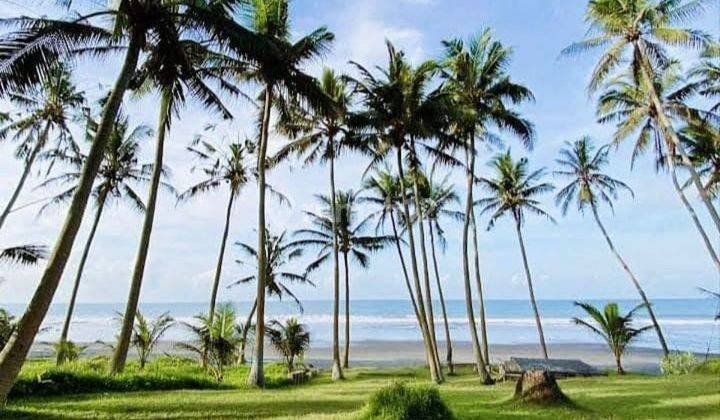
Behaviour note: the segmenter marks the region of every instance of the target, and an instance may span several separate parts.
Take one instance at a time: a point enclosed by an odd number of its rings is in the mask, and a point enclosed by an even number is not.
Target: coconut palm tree
[[[590,137],[584,137],[572,143],[566,143],[566,147],[560,150],[560,158],[556,159],[556,164],[561,168],[553,174],[569,179],[569,183],[557,192],[556,199],[556,204],[561,206],[562,214],[566,215],[569,208],[572,204],[576,205],[578,211],[584,214],[585,209],[589,207],[592,212],[595,221],[611,251],[632,282],[647,309],[665,356],[670,354],[662,331],[653,311],[651,304],[638,280],[624,259],[616,248],[598,214],[598,207],[605,202],[613,210],[613,201],[618,199],[619,192],[624,191],[633,195],[632,190],[624,183],[602,172],[608,162],[609,145],[603,146],[596,150]]]
[[[298,308],[302,313],[303,307],[300,301],[289,287],[289,283],[308,284],[314,287],[314,283],[308,279],[307,272],[298,273],[291,270],[286,267],[303,256],[306,246],[298,241],[289,241],[286,230],[276,236],[268,231],[265,236],[266,240],[265,248],[268,252],[264,272],[266,295],[270,297],[277,297],[280,301],[287,295],[297,304]],[[258,308],[258,303],[256,298],[242,330],[243,334],[241,343],[240,362],[245,364],[245,350],[247,338],[252,329],[252,318]],[[259,254],[256,248],[249,244],[236,241],[235,245],[239,246],[242,253],[249,257],[256,266],[259,262]],[[257,275],[250,275],[239,279],[227,286],[228,288],[257,281]],[[241,260],[236,260],[240,264],[246,264]]]
[[[336,199],[335,168],[336,157],[352,144],[348,123],[351,94],[344,79],[334,73],[331,69],[325,68],[319,80],[320,89],[331,100],[331,106],[327,108],[318,108],[314,110],[306,110],[293,107],[282,112],[279,124],[282,131],[291,136],[293,140],[282,148],[272,160],[277,161],[281,160],[292,154],[302,157],[304,165],[310,165],[317,162],[329,164],[330,204],[335,207]],[[331,376],[333,380],[341,379],[343,375],[340,366],[339,335],[339,252],[337,229],[330,229],[333,242],[332,250],[333,254],[333,339],[332,350],[333,364]],[[338,225],[335,218],[331,217],[332,226]],[[343,367],[347,367],[347,358],[343,358]],[[331,215],[338,214],[333,207]]]
[[[704,181],[704,187],[710,197],[717,198],[720,188],[720,130],[708,122],[700,121],[688,125],[679,130],[679,134],[684,144],[686,145],[690,159]]]
[[[28,266],[37,264],[41,260],[47,258],[47,247],[40,245],[20,245],[22,246],[17,246],[0,249],[0,263],[15,263]]]
[[[513,81],[507,71],[513,51],[494,38],[492,31],[488,29],[466,42],[459,39],[444,41],[443,77],[446,81],[446,86],[455,104],[451,132],[456,141],[449,146],[463,149],[465,157],[467,191],[463,232],[463,271],[465,279],[466,309],[471,330],[471,336],[477,365],[484,382],[489,383],[489,376],[479,366],[489,363],[489,352],[483,291],[480,269],[474,206],[475,162],[477,154],[476,142],[495,139],[488,131],[494,127],[513,134],[528,148],[532,147],[534,136],[534,126],[510,106],[534,100],[532,92],[524,86]],[[472,306],[471,271],[468,252],[470,227],[473,234],[475,279],[478,290],[482,341],[481,355]]]
[[[720,108],[720,46],[716,43],[707,48],[703,53],[701,62],[694,66],[690,71],[689,76],[695,79],[694,85],[700,95],[712,101],[716,101],[709,110],[711,112],[717,112]]]
[[[385,244],[394,240],[389,236],[366,235],[365,232],[370,216],[358,221],[357,209],[359,202],[359,192],[349,190],[337,192],[334,205],[330,197],[320,195],[316,196],[322,204],[323,208],[320,214],[307,211],[304,213],[310,217],[313,228],[301,229],[294,234],[305,237],[296,242],[303,245],[319,247],[319,251],[316,259],[308,265],[308,272],[313,271],[329,260],[335,246],[333,242],[338,241],[338,251],[342,254],[343,258],[345,281],[345,346],[342,362],[342,369],[349,368],[350,328],[350,285],[349,256],[361,267],[366,269],[369,265],[369,253],[375,252],[383,248]]]
[[[621,359],[629,344],[640,335],[654,326],[650,325],[639,328],[632,327],[634,314],[645,306],[645,304],[641,304],[632,309],[625,316],[620,315],[619,308],[616,303],[610,303],[606,304],[602,313],[599,309],[588,303],[579,302],[575,302],[575,305],[583,309],[591,319],[589,322],[580,318],[574,317],[573,322],[577,325],[585,327],[605,340],[613,354],[616,362],[617,373],[621,375],[625,373],[621,363]]]
[[[175,325],[175,320],[166,312],[160,315],[153,320],[148,320],[139,310],[136,314],[136,322],[133,329],[133,333],[131,343],[136,349],[141,371],[145,367],[149,358],[158,342],[167,331],[169,329]]]
[[[702,51],[713,45],[712,37],[699,30],[677,27],[706,12],[708,2],[703,0],[590,0],[586,12],[586,20],[590,28],[585,39],[570,46],[562,52],[566,55],[573,55],[601,48],[605,49],[594,69],[589,86],[591,92],[600,89],[619,67],[627,64],[634,83],[647,95],[644,101],[652,111],[656,126],[660,131],[668,149],[673,148],[688,171],[692,180],[717,229],[720,234],[720,216],[703,187],[697,171],[692,167],[689,157],[673,123],[674,116],[668,112],[663,99],[663,93],[658,88],[657,82],[660,73],[664,71],[672,60],[668,56],[667,47]]]
[[[24,160],[24,166],[19,180],[8,202],[0,215],[0,230],[4,224],[23,188],[37,159],[52,156],[56,153],[63,153],[76,147],[69,128],[77,110],[84,106],[85,100],[83,93],[77,90],[71,80],[70,70],[63,64],[57,64],[41,82],[22,91],[12,92],[8,95],[13,108],[21,110],[16,117],[11,119],[10,123],[0,129],[0,141],[11,135],[13,140],[19,143],[15,153],[16,157]],[[48,141],[52,134],[57,138],[51,146]]]
[[[489,214],[490,219],[488,228],[493,227],[496,221],[503,216],[510,214],[514,221],[529,291],[530,302],[534,313],[543,357],[548,360],[548,354],[539,311],[536,302],[528,260],[522,233],[522,229],[527,213],[538,215],[555,222],[553,218],[541,208],[537,196],[555,189],[550,183],[540,182],[544,174],[544,169],[529,172],[527,159],[523,158],[514,162],[509,150],[495,157],[490,163],[494,171],[494,177],[489,179],[482,179],[482,184],[490,194],[487,198],[477,200],[476,204],[482,208],[481,214]]]
[[[282,323],[275,320],[271,321],[266,328],[266,334],[269,339],[271,344],[283,358],[287,367],[289,373],[293,371],[295,366],[295,359],[302,356],[310,347],[310,335],[305,325],[298,322],[296,318],[292,317]]]
[[[96,206],[95,215],[81,257],[75,277],[66,315],[59,340],[59,348],[63,348],[68,336],[80,284],[93,241],[105,207],[110,201],[127,202],[142,213],[146,208],[136,191],[134,185],[147,182],[151,166],[139,164],[140,150],[140,143],[152,135],[152,129],[144,125],[131,127],[127,117],[119,116],[106,148],[104,158],[97,175],[97,180],[92,192]],[[44,211],[48,206],[66,202],[74,195],[84,162],[87,158],[85,154],[72,152],[58,158],[70,165],[71,170],[42,182],[41,187],[48,187],[60,184],[65,186],[62,191],[41,208],[40,212]],[[98,125],[94,117],[88,116],[86,137],[91,142]],[[58,352],[58,365],[63,362],[63,352]],[[164,184],[167,188],[172,189],[169,185]]]
[[[261,85],[259,125],[260,129],[257,162],[258,184],[258,268],[256,326],[255,342],[252,366],[248,376],[247,383],[252,386],[264,386],[263,364],[264,360],[265,296],[265,274],[263,268],[268,257],[266,248],[265,192],[267,161],[267,152],[270,124],[273,106],[294,101],[304,102],[311,107],[328,107],[329,100],[312,77],[302,72],[302,66],[310,60],[321,57],[328,49],[335,36],[324,27],[319,28],[293,42],[291,38],[289,11],[290,0],[250,0],[244,3],[244,15],[249,26],[266,40],[278,54],[277,60],[261,63],[251,68],[242,76]]]

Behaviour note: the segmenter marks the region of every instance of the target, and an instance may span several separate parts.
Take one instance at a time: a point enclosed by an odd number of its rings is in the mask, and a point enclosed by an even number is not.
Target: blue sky
[[[516,155],[527,154],[533,167],[551,167],[563,142],[591,134],[599,143],[609,141],[612,128],[595,124],[593,102],[585,88],[595,57],[559,59],[561,49],[584,35],[584,1],[550,0],[484,0],[468,1],[412,0],[381,1],[295,0],[292,11],[293,26],[298,35],[324,24],[337,35],[333,51],[322,63],[314,63],[308,70],[316,74],[324,65],[349,72],[348,59],[368,65],[385,63],[384,39],[390,39],[415,62],[440,55],[442,39],[468,37],[489,26],[500,40],[515,49],[510,74],[533,90],[537,101],[522,108],[523,113],[535,123],[538,132],[536,148],[529,154],[510,136],[506,141]],[[632,172],[629,167],[629,143],[611,155],[610,173],[632,185],[636,198],[624,197],[613,214],[605,209],[601,215],[619,247],[652,297],[697,297],[697,285],[716,289],[719,277],[665,174],[655,174],[650,156],[643,158]],[[161,196],[142,293],[144,302],[207,300],[221,232],[227,192],[221,190],[191,203],[176,206],[173,196]],[[557,226],[542,220],[529,220],[524,229],[538,298],[635,298],[634,290],[611,256],[591,218],[572,213],[563,219],[549,195],[543,203],[558,220]],[[142,217],[122,205],[113,205],[102,220],[78,299],[84,302],[116,302],[125,300]],[[515,232],[509,221],[501,221],[491,232],[480,231],[482,272],[488,298],[527,298],[527,294]],[[269,211],[270,226],[274,231],[298,229],[308,224],[301,211],[317,209],[313,195],[327,191],[326,167],[304,168],[297,163],[289,163],[271,173],[270,182],[293,200],[291,210],[274,204]],[[394,252],[377,253],[367,271],[351,267],[352,298],[406,298],[405,290]],[[172,182],[182,191],[198,178],[189,171],[194,163],[184,148],[206,123],[216,120],[191,104],[172,129],[166,155],[173,172]],[[52,245],[66,209],[59,207],[38,218],[33,207],[14,213],[1,239],[3,245],[32,242]],[[42,268],[1,268],[0,302],[24,302],[30,297]],[[459,227],[447,221],[448,247],[440,262],[447,297],[462,298]],[[93,98],[112,81],[119,64],[115,58],[102,63],[78,62],[75,82]],[[254,241],[255,193],[250,187],[240,196],[232,218],[230,240]],[[11,157],[11,145],[0,145],[0,200],[6,200],[15,182],[21,165]],[[338,164],[340,189],[359,188],[359,177],[367,162],[358,156],[346,156]],[[253,135],[252,114],[247,102],[230,103],[237,119],[223,131],[232,136]],[[155,124],[157,97],[151,97],[129,100],[127,107],[134,123]],[[88,226],[84,224],[55,301],[66,301]],[[294,288],[301,298],[317,299],[330,298],[329,270],[322,270],[313,276],[318,288]],[[0,16],[51,13],[40,3],[0,2]],[[237,247],[229,246],[223,279],[225,285],[246,272],[233,261],[240,256]],[[52,191],[31,189],[41,181],[35,177],[19,201],[21,205],[49,195]],[[222,290],[222,300],[251,300],[253,287]],[[717,9],[696,24],[718,37],[720,32]],[[483,150],[479,161],[486,162],[495,152]],[[145,144],[145,160],[151,160],[152,143]],[[273,134],[272,145],[276,148],[286,140]],[[683,56],[684,64],[690,65],[689,56]]]

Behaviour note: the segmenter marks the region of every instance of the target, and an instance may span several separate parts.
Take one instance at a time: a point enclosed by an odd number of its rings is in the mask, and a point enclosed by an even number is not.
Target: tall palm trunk
[[[51,123],[47,122],[38,139],[36,139],[36,143],[26,161],[20,178],[5,208],[0,216],[0,231],[6,220],[13,208],[15,203],[18,198],[31,171],[33,165],[37,157],[44,147],[47,141],[49,134]]]
[[[520,217],[516,214],[514,214],[516,230],[521,251],[522,258],[528,286],[531,305],[533,310],[538,331],[541,348],[543,357],[547,360],[549,359],[547,348],[538,307],[535,298],[531,275],[528,262],[523,238]]]
[[[66,216],[62,229],[39,283],[18,326],[0,353],[0,405],[4,405],[9,392],[51,303],[69,257],[86,208],[94,180],[99,169],[109,137],[125,92],[137,65],[144,34],[133,33],[131,35],[124,62],[118,78],[106,103],[96,135],[85,162],[79,182]]]
[[[253,305],[244,325],[240,351],[240,364],[246,364],[246,351],[247,339],[249,332],[249,330],[252,324],[252,318],[254,315],[257,308],[257,300],[253,301]]]
[[[332,348],[332,367],[331,378],[333,381],[343,379],[344,377],[342,369],[340,357],[339,320],[340,282],[339,275],[339,243],[337,235],[337,220],[335,174],[334,143],[333,135],[328,138],[333,155],[330,159],[330,173],[331,201],[332,223],[333,257],[333,314],[332,335],[333,339]]]
[[[440,278],[439,270],[436,253],[435,238],[432,221],[427,220],[431,244],[431,252],[438,294],[441,306],[444,325],[446,345],[446,360],[448,368],[448,373],[453,374],[454,372],[454,368],[452,360],[453,351],[448,321],[446,306]]]
[[[138,306],[151,237],[153,227],[161,176],[163,171],[164,145],[167,132],[168,118],[171,112],[172,92],[164,88],[161,94],[161,100],[159,112],[155,155],[149,188],[149,192],[137,254],[122,324],[112,361],[110,370],[112,374],[122,373],[125,367]]]
[[[96,214],[83,251],[76,275],[66,315],[59,340],[60,348],[62,349],[67,340],[76,302],[78,292],[83,272],[97,228],[99,224],[106,200],[107,194],[107,190],[103,189],[98,198]],[[62,354],[61,350],[57,355],[56,363],[59,365],[63,363]]]
[[[224,257],[229,230],[232,209],[235,197],[235,190],[231,188],[230,195],[227,206],[225,223],[218,257],[210,300],[209,313],[208,315],[210,324],[212,324],[215,310],[217,297],[221,276]]]
[[[408,290],[409,295],[411,302],[415,315],[419,323],[421,318],[420,317],[417,303],[414,294],[410,281],[404,256],[402,250],[401,245],[400,238],[398,234],[397,227],[394,214],[396,210],[392,209],[390,213],[391,224],[393,232],[394,240],[401,265],[407,290]]]
[[[251,386],[264,387],[265,383],[263,366],[264,360],[265,304],[265,283],[267,259],[266,238],[265,204],[266,186],[266,164],[267,146],[273,96],[273,86],[268,83],[265,90],[259,150],[257,163],[258,181],[258,268],[256,298],[257,307],[256,312],[256,323],[255,342],[251,367],[246,383]]]
[[[480,326],[482,338],[482,343],[483,357],[486,363],[490,366],[489,346],[487,333],[486,312],[484,297],[483,287],[480,268],[479,253],[476,218],[475,219],[474,205],[471,216],[471,218],[473,241],[474,263],[476,284],[478,289],[478,295],[480,318]]]
[[[462,251],[463,273],[466,309],[471,338],[472,345],[476,368],[481,379],[484,384],[491,384],[492,380],[487,370],[487,368],[479,342],[472,300],[472,288],[470,278],[470,267],[468,251],[469,239],[469,234],[473,204],[474,167],[475,159],[474,136],[471,136],[470,142],[471,146],[471,150],[466,150],[466,158],[467,166],[466,177],[467,183],[466,204],[462,236]]]
[[[350,302],[349,295],[350,297],[349,286],[350,285],[349,278],[349,272],[348,255],[346,251],[343,254],[345,278],[345,324],[344,329],[345,337],[345,345],[343,359],[343,369],[349,368],[349,360],[350,338]]]
[[[418,307],[420,327],[426,352],[426,356],[432,381],[439,384],[442,380],[438,373],[439,367],[437,364],[438,359],[430,337],[420,281],[416,256],[414,235],[412,227],[412,220],[410,214],[403,166],[402,149],[398,146],[396,157],[400,186],[403,210],[403,214],[407,229],[413,280],[416,291],[416,300]]]
[[[655,315],[649,300],[646,295],[639,282],[629,267],[615,247],[605,228],[600,219],[594,202],[591,202],[591,206],[594,218],[604,237],[612,253],[630,278],[647,309],[653,326],[656,331],[660,343],[665,356],[669,355],[669,351],[663,334]]]

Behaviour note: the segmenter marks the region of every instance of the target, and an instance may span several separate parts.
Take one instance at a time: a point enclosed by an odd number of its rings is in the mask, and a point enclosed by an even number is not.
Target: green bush
[[[705,374],[720,375],[720,358],[713,358],[708,360],[707,360],[702,363],[698,364],[693,370],[694,373]]]
[[[684,353],[672,353],[662,359],[660,368],[663,374],[668,375],[683,375],[691,373],[698,366],[699,362],[693,353],[686,352]]]
[[[375,392],[365,407],[364,418],[369,419],[396,420],[413,420],[417,419],[438,420],[452,419],[453,415],[441,398],[437,388],[422,386],[408,386],[403,383],[396,383]]]

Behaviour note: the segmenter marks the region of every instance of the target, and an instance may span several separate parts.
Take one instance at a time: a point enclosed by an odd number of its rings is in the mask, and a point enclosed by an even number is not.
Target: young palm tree
[[[310,347],[310,335],[305,325],[298,322],[296,318],[292,317],[287,320],[284,324],[275,320],[271,321],[266,328],[266,332],[271,344],[283,357],[289,373],[293,371],[295,366],[295,359],[302,356]]]
[[[565,49],[562,54],[571,55],[599,48],[606,48],[594,69],[589,87],[592,92],[601,87],[617,68],[627,63],[634,83],[641,87],[646,95],[645,101],[653,112],[656,124],[668,149],[674,148],[688,172],[719,233],[720,229],[720,216],[703,187],[699,176],[694,168],[673,124],[673,115],[668,112],[656,82],[659,75],[671,61],[666,51],[667,47],[678,47],[686,49],[703,50],[713,44],[712,37],[698,30],[682,28],[675,26],[687,22],[704,13],[708,2],[700,0],[590,0],[586,13],[586,20],[590,27],[587,37]]]
[[[0,215],[0,231],[4,224],[23,188],[37,159],[44,157],[51,157],[57,153],[63,153],[76,147],[70,132],[70,124],[76,111],[84,105],[85,99],[82,92],[77,91],[71,80],[70,70],[62,63],[53,68],[40,83],[22,91],[10,92],[9,99],[14,108],[22,110],[16,118],[12,118],[11,122],[0,129],[0,141],[12,133],[12,140],[19,142],[15,156],[24,160],[24,167],[19,180],[8,202]],[[52,134],[57,135],[53,146],[47,143]]]
[[[575,304],[584,310],[591,318],[590,322],[584,320],[576,317],[572,319],[574,323],[585,327],[605,340],[613,354],[615,358],[617,369],[617,373],[621,375],[625,373],[621,363],[621,359],[629,344],[641,334],[654,327],[650,325],[640,328],[632,328],[634,314],[645,306],[645,304],[640,304],[623,316],[620,315],[617,303],[610,303],[606,304],[602,313],[599,309],[588,303],[575,302]]]
[[[133,328],[133,333],[131,343],[137,351],[141,370],[145,367],[149,358],[158,342],[167,331],[170,328],[175,325],[175,320],[170,316],[168,312],[163,313],[153,320],[148,320],[139,310],[136,314],[136,322]]]
[[[522,228],[527,212],[542,216],[554,222],[553,218],[540,208],[536,196],[552,191],[554,187],[548,183],[540,182],[544,174],[544,169],[528,172],[528,161],[524,157],[518,161],[513,160],[509,150],[495,157],[490,163],[495,173],[493,179],[482,179],[482,184],[490,193],[489,197],[478,200],[476,204],[482,207],[481,214],[490,214],[488,229],[492,227],[498,219],[505,215],[511,215],[514,221],[529,291],[529,295],[536,322],[543,357],[548,360],[548,354],[541,321],[540,315],[535,298],[531,275],[522,233]]]
[[[304,73],[301,68],[308,61],[323,55],[328,49],[335,36],[323,26],[294,42],[290,39],[289,0],[250,0],[245,3],[245,15],[249,26],[266,40],[278,54],[277,60],[262,63],[250,69],[243,77],[262,85],[259,125],[260,129],[257,160],[258,192],[258,277],[256,295],[257,306],[255,343],[252,366],[248,376],[247,383],[252,386],[264,386],[264,378],[263,365],[264,361],[265,295],[265,272],[261,269],[268,257],[266,248],[265,192],[267,161],[267,151],[272,110],[273,105],[294,100],[305,102],[312,107],[327,107],[329,101],[312,77]]]
[[[666,357],[669,352],[664,336],[656,318],[650,302],[638,280],[616,248],[608,233],[600,219],[598,212],[599,205],[605,203],[613,210],[613,201],[618,198],[618,192],[623,190],[633,195],[632,190],[624,183],[602,172],[603,168],[608,164],[609,145],[603,146],[596,150],[590,138],[584,137],[571,144],[566,142],[566,148],[561,149],[560,158],[555,160],[561,169],[553,174],[571,179],[569,183],[557,192],[556,203],[561,206],[562,214],[566,215],[571,204],[575,203],[578,210],[583,213],[588,206],[591,210],[595,221],[611,251],[632,282],[646,307],[661,346]]]
[[[307,271],[301,274],[289,270],[285,267],[304,255],[305,245],[297,241],[288,241],[288,234],[284,231],[277,236],[268,231],[265,236],[266,240],[265,248],[267,252],[266,266],[264,272],[266,295],[270,297],[277,297],[279,301],[288,295],[296,304],[301,312],[303,308],[301,302],[288,286],[289,283],[308,284],[314,287],[314,283],[307,278]],[[252,319],[258,308],[257,297],[242,329],[243,334],[241,343],[240,362],[245,364],[245,352],[247,337],[252,329]],[[247,243],[237,242],[235,244],[240,247],[241,251],[255,263],[256,267],[259,262],[259,254],[256,248]],[[246,284],[257,280],[257,275],[251,275],[242,278],[230,284],[228,288],[241,284]],[[243,264],[242,260],[236,262]]]
[[[510,106],[534,100],[532,92],[524,86],[513,82],[507,72],[513,51],[496,40],[490,30],[485,30],[478,36],[470,39],[467,43],[459,39],[444,42],[445,52],[443,76],[446,80],[447,88],[455,104],[455,112],[453,116],[453,136],[464,151],[465,157],[467,191],[462,245],[463,253],[463,270],[465,281],[466,309],[470,326],[476,363],[485,383],[489,383],[489,377],[481,366],[489,363],[489,352],[483,291],[480,269],[474,206],[475,163],[477,154],[476,142],[492,137],[487,134],[490,128],[497,127],[518,137],[526,147],[531,148],[534,137],[533,124],[523,118]],[[472,226],[473,233],[475,279],[478,290],[481,328],[483,339],[481,355],[472,306],[471,272],[468,252],[469,242],[469,231]]]
[[[229,189],[229,195],[225,217],[225,222],[220,244],[220,248],[210,297],[209,316],[211,322],[214,314],[221,275],[233,206],[242,189],[253,178],[252,164],[248,158],[254,151],[255,146],[247,140],[244,144],[236,141],[229,144],[224,151],[220,146],[215,145],[201,137],[197,137],[188,148],[203,166],[199,169],[205,174],[206,178],[191,187],[178,197],[178,201],[185,201],[225,186]]]
[[[111,200],[129,202],[136,210],[145,211],[145,206],[134,188],[134,184],[147,182],[150,165],[139,164],[140,143],[153,134],[149,127],[142,125],[131,128],[127,117],[119,116],[106,148],[103,161],[97,175],[97,180],[92,192],[96,206],[95,215],[81,257],[75,277],[66,315],[59,340],[59,344],[61,348],[67,340],[80,284],[89,253],[106,204]],[[58,158],[71,165],[72,171],[47,179],[40,187],[53,186],[59,184],[70,184],[69,188],[65,189],[42,208],[40,212],[52,204],[64,203],[72,197],[76,190],[86,156],[81,153],[71,153]],[[88,115],[87,136],[90,142],[97,127],[97,122]],[[60,364],[64,361],[59,358],[56,363]],[[62,353],[57,354],[62,358]]]
[[[352,143],[348,142],[350,135],[348,126],[349,112],[348,107],[351,102],[351,95],[344,80],[326,67],[319,80],[320,89],[331,100],[331,107],[326,109],[320,108],[313,110],[295,109],[291,108],[280,114],[280,128],[294,139],[282,148],[272,160],[279,161],[292,154],[304,157],[303,164],[310,165],[317,161],[329,164],[330,202],[333,207],[331,215],[337,214],[335,207],[336,199],[335,168],[336,157]],[[333,260],[333,339],[332,350],[333,364],[331,377],[334,381],[340,379],[344,376],[340,367],[339,332],[339,252],[337,229],[331,228]],[[331,221],[333,226],[337,226],[337,220],[332,216]],[[347,358],[344,358],[343,367],[347,367]]]
[[[342,369],[349,368],[350,328],[350,290],[349,257],[352,256],[353,260],[363,268],[367,268],[369,264],[369,253],[375,252],[383,248],[386,243],[394,239],[389,236],[382,236],[368,235],[364,233],[370,217],[358,221],[357,208],[359,203],[358,192],[350,190],[337,192],[334,205],[330,196],[317,195],[323,206],[322,213],[304,212],[310,217],[313,228],[296,230],[296,235],[301,235],[305,237],[296,242],[300,244],[320,247],[317,258],[308,265],[308,272],[313,271],[329,260],[334,249],[336,239],[338,243],[338,250],[343,256],[343,260],[345,280],[345,345],[342,362]]]

